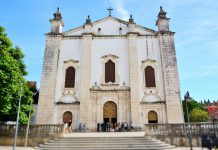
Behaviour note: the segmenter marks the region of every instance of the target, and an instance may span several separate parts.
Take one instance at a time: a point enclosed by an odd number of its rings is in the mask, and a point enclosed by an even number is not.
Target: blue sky
[[[21,47],[25,55],[25,61],[29,74],[26,78],[29,80],[37,81],[38,86],[40,84],[41,72],[45,43],[45,38],[44,34],[50,30],[50,26],[49,19],[52,18],[57,7],[60,7],[64,23],[65,24],[64,31],[74,28],[81,25],[85,22],[86,16],[90,14],[92,21],[94,21],[106,17],[109,13],[106,10],[110,5],[114,10],[111,15],[126,20],[130,14],[132,14],[137,24],[145,26],[156,30],[157,28],[155,24],[161,4],[166,12],[167,10],[167,16],[171,18],[170,27],[171,30],[176,32],[175,39],[179,72],[181,92],[182,98],[187,90],[189,91],[191,96],[197,100],[201,100],[205,99],[216,100],[218,99],[218,37],[217,33],[218,29],[218,0],[79,0],[12,0],[8,1],[1,1],[0,10],[0,25],[6,28],[6,32],[16,46]]]

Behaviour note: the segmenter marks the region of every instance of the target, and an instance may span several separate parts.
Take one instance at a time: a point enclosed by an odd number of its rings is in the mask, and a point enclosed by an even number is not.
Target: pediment
[[[143,61],[142,60],[142,64],[147,63],[155,63],[156,61],[157,60],[153,60],[149,58],[147,59]]]
[[[142,100],[142,102],[156,102],[161,101],[161,98],[157,95],[152,93],[148,93],[150,94],[145,95]]]
[[[100,58],[106,59],[104,58],[111,58],[115,59],[120,58],[118,56],[111,54],[107,54],[109,55],[105,55]]]
[[[78,63],[79,61],[71,59],[63,62],[66,64],[69,63]]]
[[[92,23],[91,32],[95,35],[126,35],[128,32],[128,22],[114,17],[109,17],[111,16],[104,18],[100,20],[93,22]],[[84,25],[83,25],[79,27],[74,29],[69,30],[63,33],[63,35],[68,36],[73,36],[80,35],[85,32]],[[153,35],[157,32],[151,29],[146,28],[142,26],[136,25],[136,32],[142,35]]]

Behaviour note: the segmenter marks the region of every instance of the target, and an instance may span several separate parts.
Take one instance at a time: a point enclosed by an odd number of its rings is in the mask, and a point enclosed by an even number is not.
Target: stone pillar
[[[60,50],[62,35],[60,34],[47,34],[46,42],[46,46],[44,56],[44,60],[41,78],[40,91],[38,107],[36,119],[36,124],[53,124],[54,122],[54,104],[55,94],[56,82],[58,63],[58,59]]]
[[[142,128],[140,110],[141,112],[141,107],[140,105],[138,89],[139,89],[138,69],[138,65],[137,48],[137,33],[134,32],[135,26],[134,20],[133,19],[131,15],[130,17],[128,26],[129,28],[129,32],[127,38],[128,38],[128,42],[129,60],[129,72],[130,84],[131,104],[131,123],[132,121],[135,128],[139,127]]]

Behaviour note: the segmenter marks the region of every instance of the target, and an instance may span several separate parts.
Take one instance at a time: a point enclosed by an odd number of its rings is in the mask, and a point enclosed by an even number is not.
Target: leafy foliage
[[[193,122],[204,122],[208,120],[208,113],[206,111],[202,110],[195,108],[197,109],[193,109],[190,113],[190,121]]]
[[[13,45],[9,38],[7,36],[4,28],[0,26],[0,109],[0,121],[15,121],[16,119],[17,114],[18,104],[21,88],[22,85],[22,94],[20,118],[19,122],[23,124],[27,123],[28,119],[28,113],[31,108],[29,106],[32,99],[32,94],[28,87],[24,78],[25,75],[27,75],[26,69],[25,65],[23,61],[24,55],[19,47],[13,47]]]
[[[193,110],[195,110],[194,112],[196,112],[194,113],[192,114],[192,118],[196,118],[193,116],[197,114],[195,113],[198,112],[204,112],[208,113],[204,110],[203,106],[204,106],[203,104],[196,101],[192,99],[190,100],[183,100],[182,102],[184,114],[185,122],[186,122],[188,121],[187,116],[187,109],[188,107],[188,111],[189,117],[191,122],[197,122],[193,120],[198,120],[196,119],[191,120],[190,115]],[[187,103],[187,108],[186,105],[186,101]],[[195,109],[199,110],[200,111],[195,111],[197,110]],[[206,121],[205,119],[204,121]]]
[[[38,104],[39,94],[39,89],[37,89],[36,84],[36,82],[29,81],[28,80],[27,85],[32,93],[33,93],[33,104]]]

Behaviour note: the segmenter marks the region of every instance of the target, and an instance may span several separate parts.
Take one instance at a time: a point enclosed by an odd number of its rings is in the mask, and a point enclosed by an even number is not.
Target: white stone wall
[[[72,105],[71,103],[70,105],[64,104],[59,104],[61,105],[56,105],[54,108],[55,111],[54,112],[55,119],[54,120],[54,124],[63,124],[63,114],[68,111],[72,113],[72,126],[71,126],[73,130],[77,130],[79,126],[79,120],[80,108],[79,110],[80,105],[76,104]]]
[[[156,68],[154,68],[155,70],[156,91],[154,94],[158,95],[163,102],[164,100],[164,96],[163,81],[162,68],[160,55],[160,51],[159,42],[157,38],[153,36],[145,36],[141,37],[138,37],[137,44],[138,60],[138,64],[139,86],[139,96],[141,101],[145,95],[144,92],[145,81],[144,80],[144,68],[142,68],[142,61],[149,59],[156,61],[155,64]]]
[[[127,44],[127,40],[125,37],[107,38],[101,37],[97,37],[92,39],[91,56],[91,76],[90,87],[94,85],[96,81],[99,85],[101,82],[101,78],[103,71],[102,60],[102,56],[110,54],[118,56],[118,65],[119,85],[122,85],[124,81],[128,87],[129,85],[129,60]],[[144,81],[143,77],[144,75],[144,71],[141,67],[144,60],[149,59],[155,60],[157,63],[156,77],[157,87],[157,95],[164,101],[163,83],[161,67],[160,50],[158,41],[155,37],[151,36],[146,36],[142,37],[137,37],[137,44],[138,64],[137,69],[138,67],[139,83],[139,97],[141,101],[144,96]],[[82,44],[81,39],[62,39],[62,44],[59,56],[58,68],[56,85],[56,91],[55,102],[59,101],[61,97],[65,79],[63,71],[65,71],[63,67],[64,61],[73,60],[79,61],[79,67],[81,63],[81,50]],[[80,66],[76,76],[76,84],[80,85]],[[75,95],[79,98],[80,89],[79,88]]]
[[[119,83],[121,86],[124,81],[128,87],[129,85],[129,64],[127,44],[127,40],[124,38],[95,38],[92,40],[91,57],[91,80],[90,84],[93,85],[95,81],[96,82],[99,84],[101,81],[101,77],[103,73],[103,67],[102,58],[100,57],[110,54],[115,55],[119,57],[118,60],[118,72],[120,83]]]
[[[65,39],[63,40],[62,41],[62,45],[60,49],[60,52],[58,62],[57,78],[56,83],[55,101],[56,102],[60,101],[60,99],[63,95],[62,94],[64,86],[65,80],[64,71],[65,73],[64,65],[64,61],[73,60],[79,61],[79,67],[77,73],[76,71],[76,76],[75,85],[79,86],[76,92],[76,96],[79,100],[80,92],[80,75],[81,77],[80,71],[81,53],[81,49],[82,43],[81,39]]]

